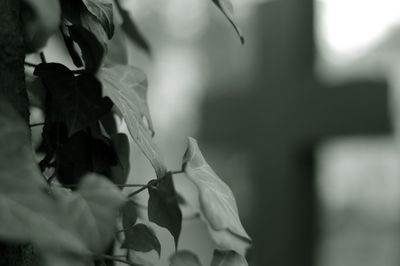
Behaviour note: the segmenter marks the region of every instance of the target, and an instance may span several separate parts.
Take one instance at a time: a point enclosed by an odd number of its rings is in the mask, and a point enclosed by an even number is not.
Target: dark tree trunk
[[[28,100],[25,87],[24,68],[24,57],[25,59],[24,42],[21,28],[20,9],[20,0],[0,0],[0,98],[6,100],[11,103],[27,122],[28,120]]]
[[[24,60],[25,56],[23,35],[21,29],[20,6],[20,0],[0,0],[0,99],[10,102],[14,107],[28,123],[29,119],[28,100],[25,87],[24,66]],[[13,244],[0,242],[0,266],[34,266],[38,265],[37,258],[31,245]]]

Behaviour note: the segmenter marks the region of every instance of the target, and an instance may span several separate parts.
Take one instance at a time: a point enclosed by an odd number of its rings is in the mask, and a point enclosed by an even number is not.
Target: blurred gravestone
[[[201,138],[215,147],[244,150],[252,155],[252,177],[255,207],[250,230],[254,238],[255,253],[252,265],[261,266],[313,266],[316,227],[316,217],[314,152],[317,145],[328,138],[351,135],[365,135],[386,134],[391,132],[388,114],[388,95],[386,83],[360,80],[332,87],[321,84],[315,76],[313,71],[315,53],[313,27],[313,0],[281,0],[258,6],[256,13],[256,24],[258,28],[250,43],[256,43],[258,59],[253,70],[251,88],[247,94],[238,98],[226,96],[207,100],[204,107],[204,116]]]

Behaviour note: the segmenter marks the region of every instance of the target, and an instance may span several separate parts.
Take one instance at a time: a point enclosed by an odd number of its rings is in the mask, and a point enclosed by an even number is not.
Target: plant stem
[[[31,67],[35,67],[38,65],[28,62],[27,63],[25,60],[24,65]]]
[[[97,254],[99,255],[95,255],[95,257],[101,259],[114,261],[126,264],[129,265],[136,266],[138,265],[132,262],[126,261],[128,260],[121,259],[117,257],[111,255],[101,254]]]
[[[184,170],[177,170],[173,171],[168,172],[173,175],[184,173]]]
[[[147,189],[152,185],[154,184],[148,184],[135,191],[129,194],[128,197],[132,197]]]
[[[42,63],[46,63],[47,62],[45,57],[44,52],[40,52],[39,56],[40,54],[40,58],[42,62]]]
[[[38,123],[30,124],[29,127],[32,127],[41,126],[45,124],[44,122],[42,122]]]

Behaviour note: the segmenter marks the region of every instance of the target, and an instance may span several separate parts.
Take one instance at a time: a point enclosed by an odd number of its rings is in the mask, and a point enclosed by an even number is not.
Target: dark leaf
[[[61,29],[61,33],[63,37],[64,42],[69,53],[73,62],[76,67],[82,67],[83,65],[82,59],[81,58],[79,54],[76,50],[74,46],[74,42],[70,36],[66,34],[66,27],[62,26],[59,28]]]
[[[221,180],[204,159],[195,139],[189,137],[189,144],[183,159],[183,168],[189,179],[195,184],[199,191],[200,209],[207,222],[212,237],[221,249],[225,249],[234,250],[240,254],[244,254],[251,242],[251,240],[242,225],[238,214],[238,210],[234,196],[229,187]]]
[[[155,249],[160,257],[161,251],[161,245],[153,230],[145,225],[143,224],[137,224],[125,231],[125,240],[121,247],[124,248],[130,249],[141,252],[149,252]]]
[[[94,122],[98,120],[112,108],[112,104],[110,100],[102,97],[101,85],[93,75],[85,74],[75,77],[74,75],[69,69],[62,65],[57,63],[47,63],[36,66],[34,74],[42,78],[43,81],[49,91],[55,105],[63,116],[63,119],[67,125],[69,134],[71,135],[76,132],[87,127]]]
[[[135,224],[137,220],[137,215],[136,204],[130,200],[128,200],[123,207],[121,211],[122,213],[122,220],[123,228],[125,231],[131,229]]]
[[[129,12],[124,9],[123,8],[119,2],[119,0],[116,0],[115,2],[123,20],[121,27],[122,29],[126,34],[129,39],[139,47],[144,50],[147,54],[151,55],[151,50],[150,46],[147,41],[142,34],[131,17],[129,13]]]
[[[0,103],[0,165],[0,236],[2,240],[18,242],[31,242],[37,247],[44,259],[44,265],[83,265],[83,262],[91,252],[100,253],[112,238],[117,213],[124,200],[121,192],[105,179],[92,175],[87,176],[80,185],[77,193],[73,193],[60,189],[55,188],[51,190],[44,180],[34,160],[30,142],[29,131],[24,125],[22,120],[8,104]]]
[[[104,29],[107,35],[108,39],[112,38],[114,32],[113,13],[112,1],[110,0],[82,0],[87,9],[93,17],[97,19]]]
[[[248,266],[246,259],[242,256],[233,251],[225,251],[215,250],[211,264],[211,266]]]
[[[171,233],[174,238],[175,243],[175,247],[177,248],[182,224],[182,214],[178,204],[177,195],[174,186],[172,176],[169,172],[166,176],[159,180],[158,179],[158,184],[149,186],[149,190],[148,211],[148,216],[149,220],[153,222],[162,227],[166,228]],[[154,180],[149,182],[155,182]]]
[[[111,144],[115,151],[117,155],[118,162],[117,165],[112,167],[110,175],[114,183],[119,184],[125,184],[128,178],[130,169],[130,156],[129,158],[130,150],[129,141],[127,135],[122,133],[118,133],[111,136]]]
[[[201,266],[200,260],[199,259],[197,255],[190,251],[186,250],[180,250],[172,255],[169,259],[170,263],[170,266]]]
[[[79,46],[82,52],[82,56],[85,63],[86,70],[92,73],[96,73],[100,67],[102,63],[105,53],[105,48],[104,46],[93,33],[83,27],[79,25],[72,25],[68,27],[70,36]]]
[[[234,9],[232,4],[230,0],[212,0],[215,5],[219,8],[229,21],[231,23],[239,37],[242,44],[243,44],[245,40],[240,30],[236,24],[234,20]]]
[[[151,136],[154,132],[147,101],[147,79],[144,73],[140,70],[131,66],[126,66],[118,65],[111,68],[103,68],[99,73],[99,78],[103,86],[103,91],[104,95],[109,97],[118,108],[122,114],[126,122],[129,132],[133,139],[151,163],[158,177],[164,176],[166,172],[166,168],[157,147],[152,140]],[[143,122],[146,118],[148,126]]]
[[[79,131],[67,139],[60,147],[58,153],[58,180],[64,184],[69,185],[77,184],[86,173],[93,172],[101,174],[107,173],[113,167],[117,165],[118,161],[117,156],[108,139],[95,137],[90,133],[83,131]]]

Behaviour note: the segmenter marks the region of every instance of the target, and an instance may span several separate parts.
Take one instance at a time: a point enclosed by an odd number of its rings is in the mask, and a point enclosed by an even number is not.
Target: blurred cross
[[[336,86],[323,85],[313,73],[315,54],[313,26],[313,0],[282,0],[258,6],[256,13],[256,33],[248,38],[248,43],[255,43],[258,59],[252,73],[253,80],[248,89],[250,93],[237,97],[224,95],[224,99],[212,99],[205,102],[201,139],[213,146],[222,148],[247,150],[252,155],[252,182],[255,189],[253,225],[251,232],[255,239],[255,266],[313,266],[317,210],[315,183],[314,151],[319,142],[333,137],[356,135],[389,134],[391,129],[388,113],[388,92],[386,83],[363,80],[355,81]]]

